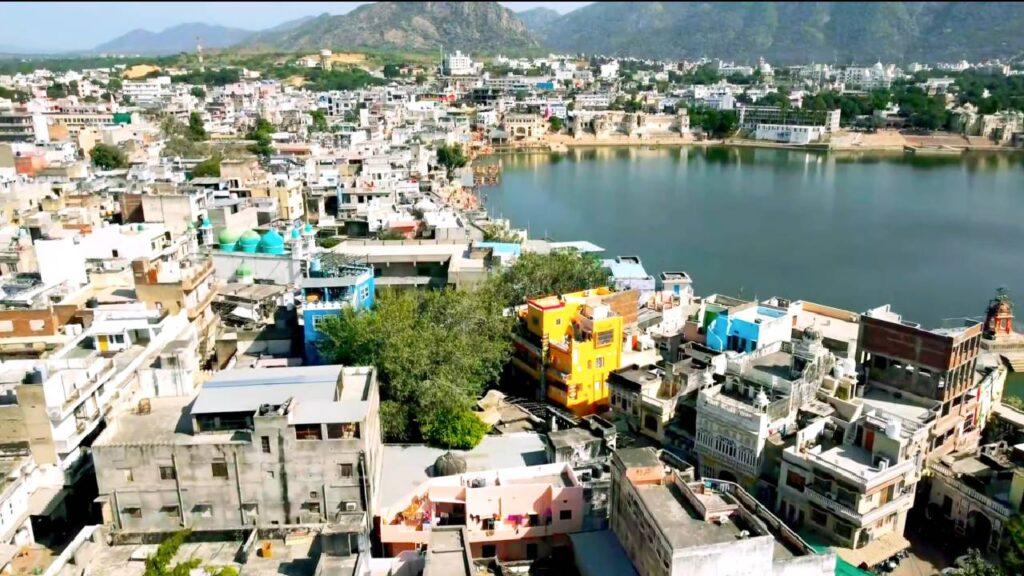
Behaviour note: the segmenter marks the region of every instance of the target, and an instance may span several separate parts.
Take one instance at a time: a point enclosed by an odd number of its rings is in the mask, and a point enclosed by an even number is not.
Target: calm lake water
[[[572,150],[567,154],[524,154],[487,159],[504,164],[500,185],[483,189],[492,215],[510,218],[514,226],[528,228],[531,237],[591,241],[606,249],[604,256],[640,255],[649,273],[683,269],[691,274],[698,294],[722,293],[750,298],[776,296],[809,300],[859,311],[889,302],[906,318],[934,327],[949,318],[981,315],[996,288],[1003,285],[1024,305],[1024,155],[991,155],[926,159],[895,156],[844,156],[784,150],[711,148],[609,148]]]

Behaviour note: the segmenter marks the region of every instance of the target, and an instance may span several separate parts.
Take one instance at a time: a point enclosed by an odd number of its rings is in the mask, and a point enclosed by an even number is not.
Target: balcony
[[[183,291],[191,291],[209,276],[213,271],[213,261],[208,259],[203,261],[194,268],[188,270],[186,274],[183,274],[182,287]]]
[[[987,510],[990,510],[1001,516],[1004,521],[1009,519],[1015,512],[1007,505],[995,499],[968,486],[963,482],[951,471],[942,464],[937,464],[930,467],[932,472],[943,479],[946,484],[980,505]]]
[[[863,513],[836,501],[833,495],[825,493],[812,485],[808,485],[804,492],[809,500],[832,513],[860,527],[868,526],[894,512],[902,510],[908,510],[912,507],[915,495],[912,487],[903,489],[890,501]]]

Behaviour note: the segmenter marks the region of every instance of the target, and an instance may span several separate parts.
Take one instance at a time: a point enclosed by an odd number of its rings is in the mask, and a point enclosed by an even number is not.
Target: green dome
[[[257,248],[259,252],[269,254],[284,254],[284,240],[279,233],[272,229],[264,234],[260,240]]]
[[[239,232],[226,228],[218,233],[218,243],[222,251],[234,251],[237,242],[239,238]]]
[[[255,252],[260,241],[260,235],[253,230],[248,230],[241,234],[238,240],[238,246],[241,251],[251,253]]]
[[[248,262],[242,262],[236,270],[236,275],[241,278],[253,275],[253,270],[251,266]]]

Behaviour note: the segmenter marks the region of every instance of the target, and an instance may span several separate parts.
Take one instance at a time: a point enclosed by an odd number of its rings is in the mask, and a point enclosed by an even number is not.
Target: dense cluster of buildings
[[[884,306],[859,313],[801,300],[698,296],[686,271],[649,274],[635,255],[606,259],[609,285],[531,299],[516,308],[510,367],[515,396],[492,392],[480,400],[480,416],[493,430],[478,447],[461,453],[422,445],[384,444],[376,367],[334,365],[320,354],[324,318],[371,309],[379,289],[471,288],[528,252],[601,252],[593,243],[534,240],[485,214],[474,191],[488,173],[438,163],[438,147],[459,145],[472,154],[498,144],[540,141],[559,117],[574,138],[692,136],[688,108],[735,109],[741,128],[761,139],[806,145],[839,130],[840,112],[756,104],[772,86],[773,68],[716,63],[721,76],[757,73],[765,82],[739,90],[729,83],[631,94],[644,108],[626,112],[614,104],[635,86],[692,70],[705,62],[636,69],[629,60],[495,59],[502,74],[456,51],[427,85],[404,81],[349,91],[313,92],[243,71],[238,82],[195,90],[174,70],[116,68],[0,76],[0,85],[31,95],[26,103],[0,102],[0,569],[56,575],[134,570],[160,540],[185,527],[194,531],[180,553],[212,566],[235,565],[244,573],[333,574],[459,574],[571,567],[581,574],[734,574],[830,576],[846,563],[868,568],[886,564],[906,548],[908,515],[916,508],[990,553],[1000,549],[1005,523],[1022,508],[1024,445],[984,443],[983,430],[991,417],[1024,427],[1024,416],[1000,405],[1005,379],[1024,356],[1007,295],[997,295],[981,320],[928,329]],[[270,154],[257,159],[242,146],[220,158],[215,176],[192,173],[204,158],[186,158],[163,123],[198,117],[211,142],[231,148],[261,119],[274,123]],[[868,68],[805,67],[789,71],[816,86],[833,81],[867,90],[886,86],[903,72],[881,64]],[[1003,136],[1020,130],[1020,119],[1009,115],[997,126],[964,110],[964,129]],[[89,158],[100,143],[125,153],[125,165],[99,168]],[[304,66],[328,68],[334,60],[328,51],[299,61]],[[47,87],[74,83],[76,94],[47,96]],[[495,228],[519,242],[485,240]],[[318,110],[331,129],[316,129]],[[63,551],[51,559],[43,545]]]

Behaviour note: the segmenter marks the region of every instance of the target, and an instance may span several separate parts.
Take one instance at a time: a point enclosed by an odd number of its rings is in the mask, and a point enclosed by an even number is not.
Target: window
[[[213,515],[213,509],[212,504],[199,503],[195,505],[192,510],[193,515],[198,516],[196,517],[211,518]]]
[[[271,445],[269,436],[261,436],[261,442],[262,452],[267,454],[271,453]]]
[[[12,332],[14,329],[13,322],[9,320],[0,321],[0,332]]]
[[[322,440],[322,428],[320,424],[301,424],[295,426],[296,440]]]
[[[118,470],[125,482],[133,482],[133,473],[131,468],[124,468]]]
[[[614,338],[614,330],[605,330],[607,331],[597,332],[597,346],[601,347],[606,346],[611,344]]]
[[[538,548],[537,544],[533,543],[528,543],[526,549],[526,555],[528,559],[536,559],[538,555]]]
[[[160,508],[161,513],[167,516],[174,517],[180,517],[179,506],[170,505],[168,506],[164,506]]]
[[[349,463],[343,463],[339,465],[340,478],[351,478],[353,474],[353,464]]]
[[[820,510],[812,508],[811,511],[811,520],[816,524],[820,526],[827,526],[827,514]]]
[[[787,472],[786,485],[797,490],[802,492],[804,490],[806,481],[803,476],[791,470]]]
[[[598,357],[596,360],[596,368],[600,369],[604,367],[605,362],[603,357]]]
[[[562,520],[571,520],[572,518],[572,510],[568,509],[564,509],[566,510],[560,510],[559,515],[559,519]]]
[[[224,461],[215,461],[211,463],[211,470],[213,478],[217,478],[228,479],[228,472],[227,463]]]
[[[358,438],[358,425],[354,423],[337,423],[333,424],[327,424],[327,435],[328,439],[347,439]]]
[[[833,527],[833,531],[838,535],[843,538],[847,539],[852,538],[853,534],[853,528],[849,525],[840,522],[836,522]]]
[[[658,431],[658,419],[653,415],[649,414],[645,415],[644,422],[644,426],[647,430],[654,431]]]
[[[528,526],[540,526],[540,516],[537,514],[529,514],[528,519]]]
[[[29,320],[29,326],[32,331],[40,331],[44,329],[45,325],[45,320]]]
[[[482,545],[482,552],[481,557],[488,558],[495,557],[496,553],[496,545]]]
[[[321,315],[312,317],[312,325],[314,330],[320,331],[320,324],[328,318],[334,316],[329,314]]]
[[[320,514],[320,503],[313,501],[308,501],[301,504],[301,509],[305,512],[316,514]]]
[[[174,466],[160,466],[159,468],[161,480],[172,480],[176,479],[176,472]]]
[[[309,498],[312,499],[317,499],[320,497],[319,496],[318,492],[314,491],[310,491],[309,494]]]
[[[133,518],[142,518],[142,511],[140,507],[124,507],[121,513],[125,516]]]
[[[495,522],[493,518],[485,518],[481,520],[481,528],[486,531],[490,531],[494,529]]]
[[[369,296],[369,287],[365,286],[364,286],[360,288],[359,296],[360,300],[366,300]]]

